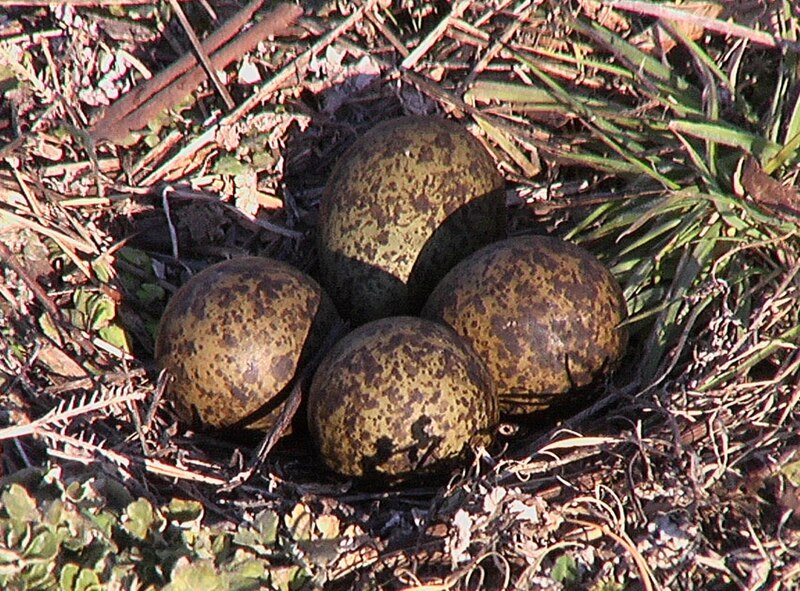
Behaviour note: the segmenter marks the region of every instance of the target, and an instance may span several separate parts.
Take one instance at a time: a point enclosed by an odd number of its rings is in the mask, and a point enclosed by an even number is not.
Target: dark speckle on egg
[[[242,257],[213,265],[194,276],[172,297],[162,317],[156,344],[156,361],[159,369],[166,369],[171,377],[168,391],[180,416],[189,424],[198,421],[201,428],[226,428],[234,424],[253,429],[269,429],[280,412],[280,406],[265,415],[258,410],[270,405],[290,383],[300,367],[319,348],[337,317],[332,303],[317,283],[300,271],[282,262],[262,257]]]
[[[356,324],[387,316],[417,313],[430,292],[449,269],[461,259],[481,247],[505,236],[506,220],[504,182],[488,152],[462,125],[437,117],[401,117],[378,124],[358,140],[338,161],[326,185],[321,201],[317,234],[320,257],[321,283],[331,295],[341,313]]]
[[[574,244],[551,237],[537,236],[521,236],[497,242],[478,251],[454,267],[439,284],[424,306],[421,316],[449,325],[468,341],[485,361],[494,379],[502,411],[511,414],[526,414],[547,408],[557,397],[573,389],[591,384],[615,368],[623,355],[627,341],[627,330],[621,324],[626,315],[626,307],[621,288],[612,274],[588,251]]]
[[[466,343],[448,327],[415,317],[392,317],[367,323],[346,336],[327,353],[314,377],[309,391],[308,418],[312,438],[324,462],[334,471],[385,485],[438,474],[463,458],[471,445],[488,444],[498,419],[498,409],[493,383],[482,361]]]

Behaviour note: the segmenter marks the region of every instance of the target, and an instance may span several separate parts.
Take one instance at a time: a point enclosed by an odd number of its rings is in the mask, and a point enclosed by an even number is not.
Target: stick
[[[108,140],[114,142],[122,141],[132,131],[144,128],[157,114],[176,105],[199,85],[206,75],[193,53],[187,53],[169,67],[131,91],[109,108],[103,118],[96,123],[90,131],[91,138],[95,141]],[[284,33],[301,14],[303,9],[293,4],[281,4],[271,11],[259,22],[226,45],[227,41],[235,36],[253,16],[264,0],[253,0],[248,6],[209,36],[202,45],[203,51],[208,54],[213,68],[221,69],[255,47],[266,38]]]
[[[233,111],[223,116],[220,120],[193,139],[176,154],[145,178],[139,181],[139,185],[151,185],[163,180],[183,163],[192,158],[207,145],[213,142],[219,130],[236,123],[267,99],[287,82],[299,78],[314,56],[318,55],[326,48],[336,41],[348,30],[363,18],[364,14],[372,9],[378,0],[365,0],[349,17],[320,38],[310,47],[283,67],[255,93],[247,98]]]
[[[800,43],[763,31],[757,31],[745,26],[692,13],[678,7],[674,7],[637,0],[605,0],[604,4],[612,8],[672,21],[687,22],[711,31],[744,39],[757,44],[775,48],[789,49],[795,52],[800,51]]]

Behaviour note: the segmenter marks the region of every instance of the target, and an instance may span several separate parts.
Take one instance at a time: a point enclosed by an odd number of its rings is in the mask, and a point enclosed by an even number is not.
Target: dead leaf
[[[626,31],[630,29],[630,24],[628,20],[615,11],[604,2],[597,0],[579,0],[581,7],[590,18],[602,26],[613,31],[620,32]]]
[[[659,21],[639,34],[631,38],[631,42],[641,50],[650,53],[654,52],[660,55],[665,55],[678,44]],[[681,10],[693,15],[711,18],[716,18],[722,13],[724,8],[720,2],[698,1],[696,2],[688,2],[680,5]],[[684,21],[678,22],[670,21],[670,26],[692,40],[697,40],[704,34],[704,28],[700,25]]]
[[[45,343],[39,351],[38,360],[48,367],[50,372],[63,377],[72,378],[81,378],[87,375],[87,371],[68,355],[64,351],[49,343]]]
[[[800,195],[796,189],[785,186],[771,176],[765,173],[754,157],[747,157],[742,168],[740,182],[742,187],[754,202],[762,206],[796,216],[800,215]]]
[[[341,520],[335,515],[327,514],[329,515],[319,515],[316,519],[315,525],[320,537],[323,539],[334,539],[340,537]]]
[[[291,513],[284,516],[284,521],[294,540],[308,540],[312,539],[312,529],[314,521],[314,517],[308,506],[301,502],[296,504]]]

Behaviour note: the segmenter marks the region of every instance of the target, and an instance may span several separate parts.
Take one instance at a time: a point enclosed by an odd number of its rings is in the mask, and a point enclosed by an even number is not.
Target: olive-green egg
[[[392,317],[366,323],[347,335],[328,352],[315,374],[309,391],[308,418],[312,439],[324,463],[338,473],[385,485],[437,475],[462,461],[472,445],[489,445],[498,417],[497,401],[491,379],[482,361],[462,339],[446,326],[414,317]]]
[[[550,237],[538,236],[523,236],[504,240],[479,250],[453,268],[436,288],[423,308],[422,317],[446,323],[467,339],[486,363],[497,389],[501,411],[510,414],[525,414],[546,409],[572,389],[595,383],[618,365],[627,344],[627,330],[620,325],[626,315],[626,306],[620,286],[612,274],[588,251],[574,244]]]
[[[357,324],[387,316],[417,313],[436,284],[454,264],[479,248],[505,236],[506,214],[503,181],[490,155],[476,139],[459,124],[436,117],[409,116],[382,122],[366,133],[339,159],[326,185],[320,205],[318,232],[321,282],[333,299],[341,314]]]
[[[156,346],[156,360],[159,370],[166,369],[171,377],[168,391],[181,418],[195,427],[221,429],[234,428],[267,430],[273,425],[290,391],[289,385],[300,368],[322,345],[337,316],[332,302],[314,280],[286,263],[263,257],[241,257],[212,265],[189,279],[171,298],[161,320]]]

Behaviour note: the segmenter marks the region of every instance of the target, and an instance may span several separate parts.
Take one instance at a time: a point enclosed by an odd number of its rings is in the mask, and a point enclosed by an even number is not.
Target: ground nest
[[[800,155],[800,13],[792,2],[754,3],[745,11],[725,2],[651,3],[618,0],[442,2],[389,1],[272,3],[170,2],[4,2],[0,15],[0,262],[0,586],[11,589],[695,589],[789,589],[800,579],[800,274],[798,230]],[[323,472],[302,436],[286,437],[265,455],[260,438],[223,438],[187,430],[177,420],[153,364],[154,330],[170,295],[192,274],[219,260],[243,255],[272,256],[314,273],[314,233],[320,193],[335,160],[358,137],[378,122],[401,114],[433,114],[459,122],[486,146],[503,174],[512,234],[548,233],[579,243],[600,258],[621,282],[629,310],[630,347],[622,367],[610,381],[582,394],[583,403],[546,421],[509,428],[499,449],[475,449],[469,465],[442,484],[376,491]],[[210,79],[195,57],[212,64]]]

